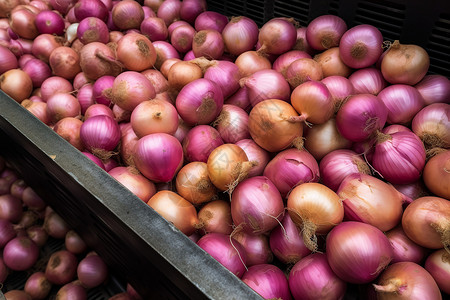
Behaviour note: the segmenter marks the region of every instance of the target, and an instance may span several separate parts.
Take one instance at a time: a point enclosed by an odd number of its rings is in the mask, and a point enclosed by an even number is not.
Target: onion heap
[[[323,15],[313,19],[305,28],[296,28],[296,19],[276,16],[260,26],[246,16],[229,17],[209,10],[203,0],[102,1],[98,0],[51,1],[37,5],[1,1],[0,54],[0,89],[66,140],[133,193],[136,201],[144,202],[263,297],[313,299],[344,296],[347,288],[364,287],[381,299],[422,298],[425,294],[435,300],[448,291],[448,257],[450,249],[450,85],[448,78],[428,72],[430,59],[425,48],[399,41],[383,42],[382,32],[370,23],[349,27],[340,16]],[[0,245],[17,248],[35,253],[36,249],[25,237],[15,237],[13,224],[28,224],[33,216],[20,210],[20,183],[14,184],[14,196],[7,195],[17,176],[2,167],[0,181]],[[21,270],[33,264],[35,256],[31,255],[18,265],[11,264],[10,252],[3,255],[6,267]],[[59,225],[53,213],[45,225],[56,236],[63,236],[68,228]],[[43,286],[43,274],[36,274],[33,285]],[[91,274],[84,274],[84,287],[92,286]],[[84,247],[79,241],[68,247],[75,250]],[[28,205],[41,207],[39,201],[28,200]],[[80,286],[68,285],[66,290],[75,290]],[[39,234],[35,229],[33,237],[37,242]],[[89,267],[78,267],[89,273]],[[414,272],[425,278],[422,282]]]

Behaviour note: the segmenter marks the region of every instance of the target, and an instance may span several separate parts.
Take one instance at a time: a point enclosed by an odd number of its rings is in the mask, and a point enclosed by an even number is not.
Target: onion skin
[[[380,70],[374,67],[368,67],[366,68],[359,69],[352,73],[348,78],[352,84],[354,88],[354,94],[367,94],[378,95],[387,85],[386,79],[385,81]]]
[[[219,146],[225,144],[219,133],[214,127],[207,125],[198,125],[190,129],[186,135],[182,143],[184,155],[187,161],[192,162],[196,161],[203,162],[207,162],[209,156],[213,150]]]
[[[39,255],[39,248],[31,239],[26,236],[17,236],[8,242],[3,249],[3,261],[8,268],[14,271],[24,271],[30,268],[37,262]]]
[[[385,233],[392,245],[393,249],[393,258],[391,262],[392,264],[398,262],[407,261],[416,263],[421,264],[423,259],[425,258],[428,253],[427,249],[415,243],[407,237],[400,224],[399,225]]]
[[[194,162],[189,163],[180,169],[176,176],[176,181],[175,183],[177,191],[180,195],[193,204],[197,205],[211,201],[217,194],[217,190],[210,180],[207,169],[207,164],[203,162],[194,161]]]
[[[422,96],[426,105],[429,105],[433,103],[450,103],[450,80],[446,77],[442,75],[436,75],[425,75],[421,81],[415,85],[416,88]]]
[[[341,299],[343,298],[347,289],[347,284],[332,271],[327,260],[326,254],[320,253],[315,253],[305,257],[295,264],[289,274],[289,286],[294,299],[302,299],[309,300],[322,299],[326,300]]]
[[[264,170],[270,159],[269,152],[263,149],[259,146],[251,139],[243,139],[235,143],[244,150],[249,160],[249,161],[253,161],[257,162],[257,165],[252,167],[250,171],[248,176],[250,177],[262,175]]]
[[[27,73],[20,69],[11,69],[0,75],[0,89],[5,93],[12,98],[17,102],[20,103],[24,100],[30,96],[33,89],[33,85],[32,81],[30,77]]]
[[[198,212],[199,226],[199,233],[205,234],[213,232],[225,234],[230,235],[233,231],[233,223],[231,215],[231,207],[229,201],[225,201],[220,199],[218,200],[214,200],[205,204]]]
[[[270,248],[269,244],[269,240],[267,235],[263,234],[257,235],[252,234],[248,234],[242,231],[240,231],[232,234],[233,238],[237,240],[241,244],[245,250],[247,258],[246,265],[248,267],[261,264],[266,264],[271,263],[273,259],[273,255]]]
[[[48,281],[56,285],[63,285],[68,283],[74,279],[76,275],[78,260],[76,256],[70,252],[66,250],[60,250],[52,253],[47,263],[45,270],[45,275]]]
[[[359,222],[351,221],[347,221],[339,224],[331,230],[327,237],[326,244],[326,252],[329,264],[335,274],[347,282],[359,284],[368,283],[375,279],[390,262],[392,259],[393,252],[389,241],[382,231],[371,225]],[[365,246],[371,244],[370,248]]]
[[[442,299],[442,296],[438,286],[431,275],[421,266],[412,262],[398,262],[387,267],[380,276],[374,286],[377,293],[377,299],[383,300],[400,299],[407,299],[416,300],[423,299],[438,300]]]
[[[429,255],[425,262],[424,266],[427,271],[432,275],[435,280],[441,291],[445,293],[450,294],[450,284],[448,280],[450,273],[450,255],[444,248],[439,250],[435,251]]]
[[[85,288],[75,281],[76,282],[70,282],[66,284],[63,285],[57,292],[55,300],[73,299],[82,300],[87,300],[87,292]]]
[[[232,17],[230,21],[227,23],[223,29],[222,34],[225,46],[228,52],[232,54],[237,56],[244,52],[252,50],[256,44],[258,37],[259,28],[255,21],[247,17],[243,16],[236,17]]]
[[[124,35],[118,42],[116,51],[117,55],[117,59],[125,66],[125,68],[131,71],[136,71],[140,72],[150,68],[155,64],[157,57],[156,51],[152,43],[145,35],[137,33],[131,32]]]
[[[248,129],[248,114],[243,109],[239,107],[234,105],[224,104],[220,113],[216,120],[214,122],[215,127],[219,133],[222,139],[226,143],[237,143],[239,140],[251,138]]]
[[[46,299],[50,292],[52,287],[52,285],[47,279],[45,276],[44,272],[39,271],[34,273],[30,275],[25,283],[24,290],[25,292],[31,296],[33,300]]]
[[[351,68],[344,64],[340,57],[339,52],[339,47],[333,47],[326,50],[316,55],[314,59],[321,65],[324,78],[331,76],[338,76],[349,77],[352,72]]]
[[[135,170],[126,167],[118,166],[108,171],[109,176],[110,175],[123,185],[139,198],[146,203],[156,192],[156,188],[154,183]]]
[[[157,99],[152,99],[150,100],[144,101],[139,104],[132,110],[130,121],[133,129],[137,136],[140,138],[146,135],[154,133],[161,133],[174,134],[178,127],[178,114],[174,105],[166,101]]]
[[[64,219],[55,212],[53,211],[46,215],[44,221],[44,225],[43,225],[45,229],[51,237],[60,239],[64,238],[67,233],[70,229],[69,225],[68,225]]]
[[[88,255],[79,262],[77,268],[77,277],[80,281],[82,286],[88,289],[93,288],[99,286],[107,280],[108,276],[108,268],[106,264],[102,258],[96,254],[91,254],[93,255]]]
[[[436,155],[429,159],[426,164],[423,173],[422,177],[427,188],[433,193],[437,196],[450,200],[450,186],[448,183],[450,179],[450,150],[447,150]]]
[[[31,296],[24,291],[15,289],[16,290],[10,290],[3,295],[7,300],[32,300]]]
[[[444,247],[449,247],[450,243],[449,237],[450,223],[450,201],[443,198],[432,196],[427,196],[416,199],[407,206],[402,216],[402,227],[408,237],[417,244],[430,249],[439,249]]]
[[[240,54],[235,60],[235,64],[238,66],[241,77],[246,77],[251,75],[258,71],[266,69],[271,69],[272,64],[268,58],[263,54],[256,51],[250,50]]]
[[[245,283],[251,288],[259,294],[265,299],[279,299],[288,300],[292,299],[291,294],[289,288],[288,282],[285,275],[281,269],[274,265],[268,264],[259,264],[250,267],[244,274],[241,279]]]
[[[15,197],[10,194],[0,195],[0,218],[11,222],[12,223],[18,223],[21,219],[23,214],[22,203],[21,199]]]
[[[422,108],[413,118],[411,126],[412,131],[423,141],[427,149],[431,149],[436,147],[443,148],[450,148],[450,105],[445,103],[433,103]]]
[[[68,231],[65,237],[64,244],[66,249],[76,255],[84,253],[88,248],[86,244],[83,239],[79,236],[77,232],[73,230],[69,230],[71,231]]]

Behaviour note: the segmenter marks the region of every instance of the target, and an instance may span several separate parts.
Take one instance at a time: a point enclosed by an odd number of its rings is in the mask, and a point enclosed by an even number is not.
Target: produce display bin
[[[123,281],[131,283],[144,299],[262,299],[255,292],[197,246],[187,237],[85,156],[32,115],[22,106],[0,91],[0,155],[7,159],[29,185],[82,236],[89,246],[97,252]],[[272,17],[294,17],[303,27],[316,17],[323,14],[333,14],[341,16],[349,27],[364,23],[378,27],[386,40],[398,40],[402,43],[412,43],[420,45],[428,51],[431,61],[430,72],[450,77],[450,1],[444,0],[413,1],[409,0],[327,0],[319,1],[295,0],[291,1],[263,0],[244,1],[240,0],[208,0],[208,9],[230,16],[246,15],[261,25]]]

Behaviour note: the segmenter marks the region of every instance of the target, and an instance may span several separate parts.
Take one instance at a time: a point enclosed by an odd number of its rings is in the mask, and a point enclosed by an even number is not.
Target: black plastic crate
[[[349,28],[359,24],[369,24],[379,28],[385,40],[391,41],[398,40],[404,44],[416,44],[425,48],[430,56],[430,64],[429,73],[444,75],[450,79],[450,1],[444,0],[326,0],[319,1],[309,0],[294,0],[290,1],[270,0],[253,0],[249,1],[239,0],[235,1],[227,0],[208,0],[208,9],[219,12],[230,17],[243,15],[252,18],[260,27],[272,17],[292,17],[304,27],[315,17],[326,14],[338,15],[345,20]]]

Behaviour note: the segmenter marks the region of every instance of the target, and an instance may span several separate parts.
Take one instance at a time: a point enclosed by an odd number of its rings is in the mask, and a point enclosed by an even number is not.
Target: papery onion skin
[[[410,203],[406,208],[402,216],[402,227],[408,237],[417,244],[430,249],[439,249],[444,247],[449,247],[450,242],[449,238],[450,222],[450,201],[443,198],[432,196],[426,196],[417,199]]]
[[[108,171],[108,175],[109,174],[128,189],[139,198],[146,203],[156,193],[156,189],[155,184],[140,174],[135,170],[126,167],[118,166]]]
[[[269,241],[271,249],[275,257],[285,264],[294,264],[311,253],[311,251],[306,246],[301,236],[301,232],[294,223],[291,218],[287,212],[281,222],[281,225],[274,228],[270,233]]]
[[[3,261],[8,268],[14,271],[23,271],[27,270],[33,266],[37,262],[39,255],[39,248],[31,239],[26,236],[17,236],[8,242],[3,249]]]
[[[43,226],[49,235],[50,236],[54,238],[64,238],[67,233],[70,229],[70,228],[66,221],[58,214],[54,211],[50,211],[45,217]]]
[[[426,105],[429,105],[433,103],[450,103],[450,81],[447,77],[437,74],[432,75],[425,75],[421,81],[414,86],[419,92],[422,96]]]
[[[23,213],[24,213],[22,209],[22,203],[21,199],[11,195],[10,193],[6,193],[8,194],[1,195],[0,198],[0,218],[6,220],[7,220],[15,224],[19,222],[22,217]]]
[[[224,52],[225,47],[222,36],[219,31],[213,30],[202,30],[197,32],[194,36],[192,45],[192,49],[195,56],[199,57],[203,56],[209,59],[220,59]]]
[[[324,78],[331,76],[340,76],[347,77],[351,74],[353,70],[342,62],[339,53],[339,47],[333,47],[318,54],[313,58],[321,65]]]
[[[0,46],[0,52],[1,56],[0,67],[0,74],[1,74],[9,70],[18,68],[19,67],[17,57],[7,48],[1,45]]]
[[[22,68],[22,70],[26,72],[30,77],[33,83],[33,87],[37,88],[41,86],[43,81],[48,78],[52,75],[52,72],[48,64],[47,64],[41,60],[37,59],[30,59]],[[1,74],[1,69],[0,72]]]
[[[140,26],[140,29],[141,33],[148,37],[152,42],[159,40],[166,40],[168,36],[168,29],[163,19],[159,18],[155,16],[156,17],[148,17],[143,20]]]
[[[217,192],[215,187],[212,183],[209,177],[207,169],[207,164],[204,162],[200,162],[194,161],[183,166],[177,174],[175,183],[178,193],[184,198],[193,204],[197,205],[211,201],[216,196]]]
[[[413,118],[411,126],[412,131],[423,141],[427,149],[431,149],[436,147],[445,148],[450,148],[450,105],[443,103],[433,103],[422,108]]]
[[[448,280],[450,273],[450,255],[445,249],[441,249],[433,252],[428,256],[425,262],[424,266],[426,270],[430,273],[436,282],[442,292],[445,293],[450,294],[450,284]]]
[[[168,71],[167,79],[169,87],[177,92],[181,90],[185,86],[189,83],[195,80],[203,77],[203,73],[201,68],[197,64],[186,61],[178,61],[171,66]]]
[[[152,67],[155,64],[157,57],[156,51],[152,43],[145,35],[137,33],[131,32],[126,34],[118,41],[116,50],[117,58],[125,67],[127,69],[131,71],[136,71],[140,72]]]
[[[288,102],[291,94],[289,84],[283,76],[278,72],[274,70],[260,70],[245,78],[241,80],[241,84],[247,87],[249,97],[251,105],[254,106],[258,103],[264,100],[269,99],[276,99],[283,100]]]
[[[318,62],[311,58],[301,58],[294,61],[290,64],[286,70],[285,76],[292,88],[295,88],[301,84],[310,80],[318,81],[323,79],[323,73],[321,65]]]
[[[385,81],[380,70],[376,68],[372,67],[365,68],[359,69],[352,73],[348,78],[352,84],[354,88],[354,94],[367,94],[378,95],[387,85],[386,79]]]
[[[0,89],[5,93],[12,98],[17,102],[20,103],[24,100],[30,96],[33,89],[33,85],[32,81],[30,77],[27,73],[20,69],[12,69],[3,73],[0,77]]]
[[[448,183],[450,179],[450,150],[447,150],[436,155],[429,159],[426,163],[423,173],[422,177],[427,188],[433,193],[437,196],[450,200],[450,186]]]
[[[77,37],[83,44],[87,44],[91,42],[100,42],[106,44],[109,42],[109,33],[108,28],[105,22],[98,18],[94,17],[88,17],[82,20],[81,20],[77,28]]]
[[[142,74],[138,72],[134,71],[126,71],[119,74],[114,80],[112,88],[112,99],[114,103],[123,109],[131,112],[137,106],[142,102],[154,98],[156,95],[155,90],[153,86],[149,80]]]
[[[111,13],[113,22],[116,27],[122,30],[132,29],[136,28],[136,29],[140,27],[140,25],[144,19],[144,12],[140,3],[133,1],[120,1],[112,8]]]
[[[241,244],[245,250],[247,259],[246,264],[247,268],[255,265],[272,263],[273,259],[273,255],[270,248],[268,236],[264,234],[259,234],[257,235],[245,233],[244,231],[239,231],[232,234],[233,238],[237,240]]]
[[[88,289],[93,288],[99,286],[107,280],[108,276],[108,268],[106,264],[102,258],[96,254],[91,254],[93,255],[88,255],[84,258],[79,261],[77,268],[77,277],[80,281],[82,286]]]
[[[284,215],[284,208],[283,201],[275,185],[265,176],[257,176],[246,179],[237,185],[232,194],[231,201],[231,214],[235,225],[242,228],[244,232],[255,235],[267,233],[277,226]]]
[[[291,294],[289,288],[288,282],[285,275],[281,269],[274,265],[270,264],[260,264],[249,267],[248,269],[244,274],[241,279],[245,283],[265,299],[279,299],[288,300],[292,299]]]
[[[271,69],[272,65],[270,61],[266,56],[259,52],[253,50],[249,50],[240,54],[235,60],[235,64],[238,66],[241,77],[245,77],[249,76],[258,71],[266,69]]]
[[[239,69],[235,63],[223,60],[215,60],[217,61],[212,61],[210,66],[204,72],[203,77],[212,81],[219,85],[222,90],[224,99],[228,98],[238,90],[240,86],[239,83],[240,78]]]
[[[281,54],[292,49],[295,44],[297,35],[295,26],[291,23],[289,19],[279,18],[273,18],[265,23],[260,29],[258,39],[262,46],[260,50],[264,53],[275,54]]]
[[[25,292],[26,291],[15,289],[11,289],[13,290],[10,290],[5,293],[4,294],[5,299],[14,300],[32,300],[31,296]]]
[[[80,129],[80,137],[83,142],[85,146],[90,152],[95,154],[100,155],[100,153],[114,150],[117,146],[120,140],[120,131],[118,123],[113,119],[105,115],[98,115],[85,120]]]
[[[291,50],[289,51],[284,53],[278,56],[273,63],[273,64],[272,68],[276,71],[281,73],[285,78],[286,76],[286,72],[290,64],[294,61],[301,58],[311,58],[311,55],[304,51],[296,50]]]
[[[235,143],[242,139],[246,139],[250,138],[248,127],[248,114],[241,108],[233,105],[225,104],[222,109],[219,115],[213,124],[214,124],[222,139],[226,143]]]
[[[225,144],[219,133],[214,127],[207,125],[198,125],[190,129],[182,143],[184,155],[189,162],[198,161],[206,163],[210,154],[213,150],[219,146]]]
[[[70,143],[74,147],[81,151],[84,150],[84,145],[80,137],[80,129],[83,123],[80,119],[73,117],[65,117],[60,120],[54,124],[53,130],[59,135]]]
[[[337,193],[343,202],[345,215],[345,219],[367,223],[383,231],[387,231],[393,228],[400,222],[403,211],[402,205],[403,199],[400,193],[390,185],[373,176],[365,174],[356,173],[346,176],[338,188]]]
[[[236,17],[232,17],[230,21],[227,23],[223,29],[222,34],[225,46],[228,52],[232,54],[237,56],[244,52],[248,51],[253,49],[258,39],[259,28],[255,21],[247,17],[243,16]]]
[[[393,248],[393,258],[391,264],[398,262],[405,261],[414,262],[420,265],[428,253],[428,249],[425,248],[415,243],[410,239],[406,235],[402,228],[401,224],[400,224],[392,229],[386,232],[386,235],[390,241]]]
[[[390,299],[406,299],[417,300],[427,298],[425,299],[441,300],[442,296],[438,286],[431,275],[421,266],[412,262],[398,262],[387,267],[380,276],[373,286],[377,292],[377,299],[383,300]]]
[[[102,43],[98,42],[92,42],[88,44],[83,46],[80,52],[80,65],[81,69],[86,75],[87,79],[95,80],[103,76],[107,75],[112,76],[116,76],[122,71],[122,67],[117,61],[115,54],[108,46]]]
[[[156,12],[157,17],[162,18],[165,22],[168,27],[171,23],[180,19],[180,11],[182,3],[181,1],[177,0],[172,0],[170,1],[163,1],[159,6],[157,11]]]
[[[87,251],[88,250],[88,246],[87,245],[77,232],[72,229],[66,233],[64,240],[64,244],[66,249],[76,255],[81,254]]]
[[[306,39],[308,43],[312,48],[316,50],[323,51],[330,48],[338,46],[341,38],[347,29],[347,26],[344,20],[337,16],[333,15],[323,15],[313,19],[306,28]]]
[[[331,230],[327,237],[326,244],[326,252],[329,264],[335,274],[347,282],[360,284],[364,283],[368,283],[375,279],[389,263],[392,258],[392,249],[389,241],[382,231],[371,225],[360,222],[351,221],[347,221],[339,224]],[[370,244],[370,248],[365,246]]]
[[[86,289],[82,286],[80,285],[78,281],[74,281],[63,285],[59,289],[56,294],[56,299],[75,299],[86,300],[87,298],[87,293]]]
[[[231,215],[231,209],[230,202],[228,201],[217,199],[219,200],[213,200],[207,203],[198,211],[199,227],[199,232],[203,234],[214,232],[230,235],[233,231],[233,223]]]
[[[24,290],[24,291],[32,297],[32,299],[38,300],[41,299],[45,299],[49,294],[51,290],[52,286],[52,285],[47,279],[42,271],[38,271],[30,275],[25,283]]]
[[[208,10],[199,14],[196,19],[195,22],[194,26],[197,31],[199,31],[207,29],[211,29],[216,30],[221,33],[228,22],[228,17],[220,13],[213,11],[208,11]]]
[[[257,162],[257,165],[252,167],[250,171],[248,176],[250,177],[262,175],[264,170],[270,159],[269,152],[265,150],[259,146],[251,139],[243,139],[235,143],[235,144],[242,148],[248,157],[249,161],[253,161]]]
[[[294,299],[302,299],[309,300],[322,299],[326,300],[341,299],[343,298],[347,289],[347,283],[338,277],[331,269],[327,260],[326,254],[322,253],[314,253],[303,258],[293,266],[289,274],[289,286]]]

